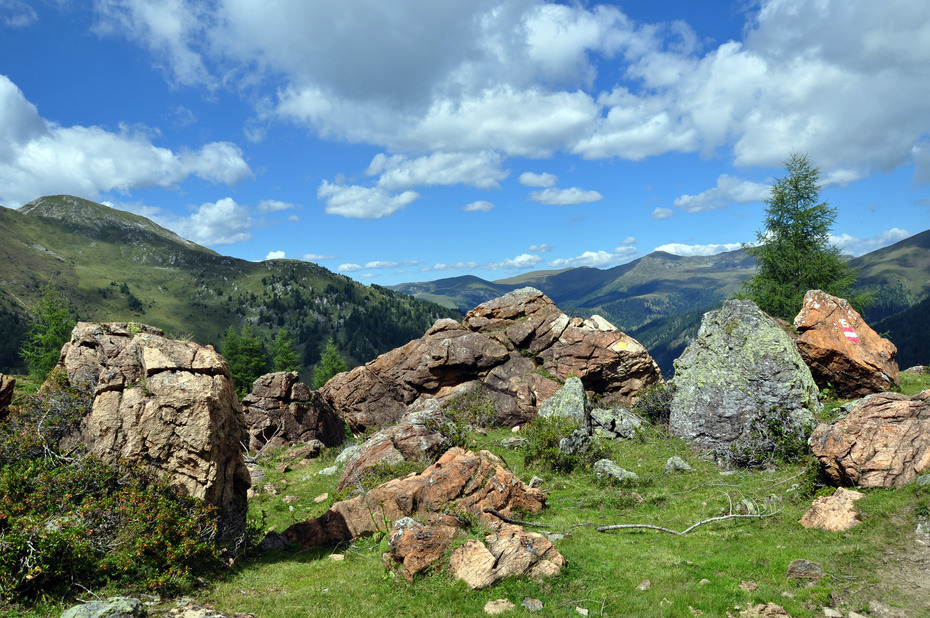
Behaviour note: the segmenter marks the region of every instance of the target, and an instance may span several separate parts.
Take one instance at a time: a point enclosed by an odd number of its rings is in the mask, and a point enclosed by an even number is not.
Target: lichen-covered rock
[[[896,393],[877,393],[861,399],[845,418],[831,425],[823,424],[816,428],[810,438],[811,451],[819,460],[821,469],[830,482],[838,486],[883,487],[903,487],[922,474],[930,471],[930,389],[911,397]]]
[[[298,372],[278,372],[264,375],[255,380],[251,393],[242,400],[250,450],[258,450],[266,446],[273,448],[317,440],[330,447],[343,443],[345,434],[343,422],[319,394],[298,381]]]
[[[469,312],[461,324],[449,319],[440,320],[421,338],[389,352],[363,366],[332,378],[320,391],[323,398],[356,431],[395,424],[404,414],[408,405],[422,398],[443,401],[467,392],[482,392],[493,400],[498,424],[517,425],[536,417],[539,404],[553,395],[570,375],[578,376],[585,387],[602,394],[604,403],[632,400],[641,389],[662,381],[660,370],[642,346],[601,318],[568,318],[546,295],[529,287],[483,304]]]
[[[304,548],[333,545],[370,535],[404,517],[417,515],[426,518],[430,524],[457,526],[460,512],[491,525],[497,525],[501,521],[484,509],[493,509],[510,518],[514,509],[532,513],[538,512],[545,506],[546,496],[541,490],[527,487],[506,467],[503,461],[487,451],[476,453],[455,447],[450,449],[435,463],[420,474],[392,480],[354,498],[336,503],[323,516],[289,526],[283,533],[290,542]]]
[[[145,618],[148,613],[143,603],[137,598],[118,596],[109,598],[105,601],[92,601],[79,605],[71,607],[62,614],[61,618]]]
[[[639,481],[640,477],[636,473],[626,470],[610,459],[600,459],[594,465],[594,472],[598,479],[613,479],[619,482],[634,482]]]
[[[235,532],[244,525],[246,500],[250,479],[240,445],[244,424],[241,410],[225,359],[213,350],[194,343],[168,339],[151,326],[121,323],[78,323],[68,344],[63,347],[60,363],[72,384],[81,383],[92,385],[94,394],[91,411],[74,431],[64,438],[68,451],[80,444],[90,454],[108,463],[121,461],[138,462],[158,473],[166,475],[189,494],[224,510],[224,534]]]
[[[567,379],[563,387],[551,397],[543,402],[539,408],[539,416],[544,418],[549,417],[559,417],[573,419],[588,434],[592,433],[591,408],[583,385],[580,378],[574,376]]]
[[[642,421],[633,413],[621,406],[609,409],[597,408],[591,411],[593,431],[595,436],[613,439],[617,438],[628,439],[634,439],[642,425]]]
[[[723,308],[705,314],[696,339],[675,363],[675,389],[671,404],[669,427],[671,433],[729,459],[734,443],[762,452],[774,445],[765,444],[766,437],[756,435],[771,414],[780,417],[779,429],[803,439],[813,421],[812,411],[820,409],[819,392],[809,370],[788,335],[753,303],[747,300],[725,301]]]
[[[890,341],[879,336],[850,305],[847,300],[835,297],[819,290],[814,290],[806,292],[803,307],[793,322],[800,334],[795,343],[808,366],[817,384],[822,388],[831,386],[840,398],[855,398],[878,392],[884,392],[900,384],[899,370],[896,360],[897,349]]]

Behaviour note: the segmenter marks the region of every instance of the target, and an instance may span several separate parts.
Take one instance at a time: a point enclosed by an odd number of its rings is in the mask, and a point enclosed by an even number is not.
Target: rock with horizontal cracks
[[[527,532],[519,526],[509,525],[502,525],[498,531],[485,537],[484,543],[472,538],[454,551],[450,558],[450,568],[456,577],[464,581],[472,589],[483,589],[507,577],[529,576],[535,578],[550,577],[558,574],[566,563],[564,558],[546,537],[537,533]]]
[[[536,417],[539,404],[553,395],[570,375],[579,376],[586,389],[601,393],[605,404],[634,400],[641,389],[662,382],[660,370],[642,346],[601,318],[568,318],[546,295],[532,288],[523,288],[483,304],[470,311],[461,323],[448,319],[439,320],[421,338],[389,352],[364,365],[331,379],[320,391],[323,398],[355,431],[392,425],[402,417],[408,405],[420,399],[435,399],[441,402],[464,393],[480,393],[493,400],[497,424],[520,425]]]
[[[896,393],[877,393],[861,399],[847,416],[833,424],[822,424],[815,429],[810,438],[811,453],[818,458],[822,472],[836,486],[883,487],[898,488],[906,485],[930,470],[930,389],[911,397]]]
[[[70,342],[63,347],[60,362],[71,384],[87,384],[93,389],[92,410],[62,442],[66,451],[82,445],[89,454],[109,463],[124,461],[141,463],[157,473],[166,475],[188,494],[222,508],[224,515],[221,534],[234,534],[244,526],[247,491],[251,483],[240,445],[244,425],[242,413],[225,359],[210,348],[164,337],[157,328],[129,323],[81,323],[75,325]]]
[[[858,398],[872,393],[888,391],[900,384],[899,369],[896,360],[897,349],[890,341],[878,335],[851,306],[848,301],[828,294],[819,289],[806,292],[803,307],[793,322],[799,333],[796,344],[802,356],[809,367],[816,382],[821,389],[829,386],[842,398]]]
[[[331,545],[346,542],[384,530],[403,517],[419,516],[431,524],[457,526],[462,513],[491,525],[501,521],[484,509],[493,509],[510,518],[514,509],[531,513],[539,512],[545,505],[546,495],[540,490],[527,487],[506,467],[503,461],[487,451],[476,453],[455,447],[450,449],[434,464],[419,474],[387,482],[359,496],[335,504],[321,517],[292,525],[283,532],[290,542],[305,548]]]

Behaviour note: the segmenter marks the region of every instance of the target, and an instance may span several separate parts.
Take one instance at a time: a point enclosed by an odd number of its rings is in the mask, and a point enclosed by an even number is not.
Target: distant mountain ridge
[[[251,262],[218,254],[142,217],[73,196],[50,196],[37,199],[16,210],[0,208],[0,370],[17,369],[19,343],[42,284],[49,281],[69,299],[82,320],[144,322],[204,344],[219,345],[227,327],[248,324],[268,343],[279,328],[286,325],[293,333],[306,370],[317,361],[328,338],[332,336],[346,360],[356,365],[418,337],[439,317],[459,317],[460,313],[377,286],[365,286],[312,263],[293,260]]]

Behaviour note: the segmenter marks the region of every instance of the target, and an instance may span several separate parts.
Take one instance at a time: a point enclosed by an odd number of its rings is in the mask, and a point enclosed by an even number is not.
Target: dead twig
[[[745,518],[769,518],[781,512],[777,511],[772,513],[746,514],[735,513],[709,518],[698,522],[681,531],[673,530],[665,527],[648,524],[618,524],[598,527],[597,532],[605,532],[613,530],[626,529],[649,529],[666,532],[677,535],[684,535],[701,526],[711,523],[730,519]]]
[[[545,527],[543,524],[539,524],[532,522],[511,518],[503,514],[499,511],[489,507],[485,507],[482,512],[491,514],[507,523],[524,526]]]

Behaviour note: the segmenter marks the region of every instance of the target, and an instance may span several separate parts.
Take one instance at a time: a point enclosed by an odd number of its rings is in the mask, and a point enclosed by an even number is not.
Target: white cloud
[[[464,184],[483,189],[499,189],[501,181],[509,175],[509,171],[501,169],[503,159],[501,155],[492,151],[483,151],[475,153],[459,153],[437,152],[430,155],[411,159],[402,155],[388,156],[380,153],[374,157],[367,171],[368,176],[381,174],[377,182],[378,186],[390,191],[396,191],[426,185],[449,185]]]
[[[143,187],[174,187],[191,176],[231,185],[253,176],[239,148],[227,142],[208,143],[199,150],[175,153],[168,149],[155,146],[146,132],[122,126],[117,134],[100,127],[64,127],[43,120],[36,109],[7,77],[0,75],[0,200],[10,206],[20,205],[42,195],[73,194],[94,199],[107,190],[124,192]]]
[[[259,204],[257,209],[259,213],[263,213],[279,212],[287,210],[299,208],[297,205],[276,200],[262,200]]]
[[[181,236],[202,245],[209,246],[232,244],[252,240],[251,229],[253,222],[248,208],[238,204],[231,198],[224,198],[214,203],[205,203],[198,207],[194,213],[188,217],[158,217],[157,222],[174,231]]]
[[[539,245],[533,245],[529,247],[529,251],[535,253],[545,253],[553,251],[553,247],[547,244],[541,244]]]
[[[656,207],[652,213],[651,218],[655,220],[662,220],[670,218],[674,215],[674,210],[660,207]]]
[[[525,172],[520,175],[519,180],[520,184],[531,187],[541,187],[545,188],[554,186],[558,179],[558,176],[548,173],[544,173],[538,174],[530,172]]]
[[[38,21],[38,16],[35,10],[22,0],[0,0],[0,20],[6,27],[15,28],[27,27]]]
[[[337,270],[344,272],[355,272],[363,270],[372,270],[395,269],[402,267],[408,267],[420,265],[422,263],[413,259],[400,262],[394,261],[370,261],[363,265],[349,263],[340,265]]]
[[[742,204],[763,201],[770,195],[770,185],[737,179],[727,174],[723,174],[718,177],[716,187],[695,195],[684,194],[674,200],[674,205],[688,212],[703,212],[723,208],[732,203]]]
[[[522,254],[517,257],[490,263],[484,267],[491,270],[514,270],[532,268],[541,262],[542,258],[538,255]]]
[[[470,270],[478,269],[481,265],[477,262],[471,261],[462,261],[449,264],[441,263],[434,264],[433,266],[419,268],[420,272],[439,271]]]
[[[489,212],[495,207],[493,203],[486,201],[477,201],[468,204],[461,209],[467,212]]]
[[[562,258],[554,260],[548,262],[549,265],[555,268],[575,268],[585,266],[596,268],[603,268],[619,264],[627,261],[637,254],[637,248],[630,246],[622,246],[615,248],[612,252],[600,251],[586,251],[580,255],[572,258]]]
[[[622,242],[621,240],[621,245],[633,245],[637,242],[636,241],[635,237],[629,236],[627,236]]]
[[[418,198],[419,194],[413,191],[405,191],[394,196],[380,187],[366,187],[355,185],[332,184],[324,179],[317,191],[317,197],[326,202],[326,213],[352,218],[382,218],[404,208]]]
[[[272,251],[267,254],[265,260],[283,259],[287,258],[285,252],[280,250],[278,251]]]
[[[541,203],[564,206],[595,202],[602,200],[603,196],[598,192],[592,190],[588,191],[575,187],[567,189],[550,188],[531,192],[527,199]]]
[[[671,243],[657,247],[652,251],[660,251],[681,256],[708,256],[739,249],[742,247],[742,243],[707,244],[689,245],[677,243]]]
[[[898,228],[891,228],[891,229],[883,231],[869,238],[862,239],[846,234],[842,234],[838,236],[830,235],[829,239],[831,243],[839,248],[843,253],[855,256],[859,256],[882,248],[893,244],[911,236],[912,234],[906,230]]]
[[[331,255],[320,254],[306,253],[301,256],[301,260],[313,262],[326,261],[336,259],[337,256]]]

